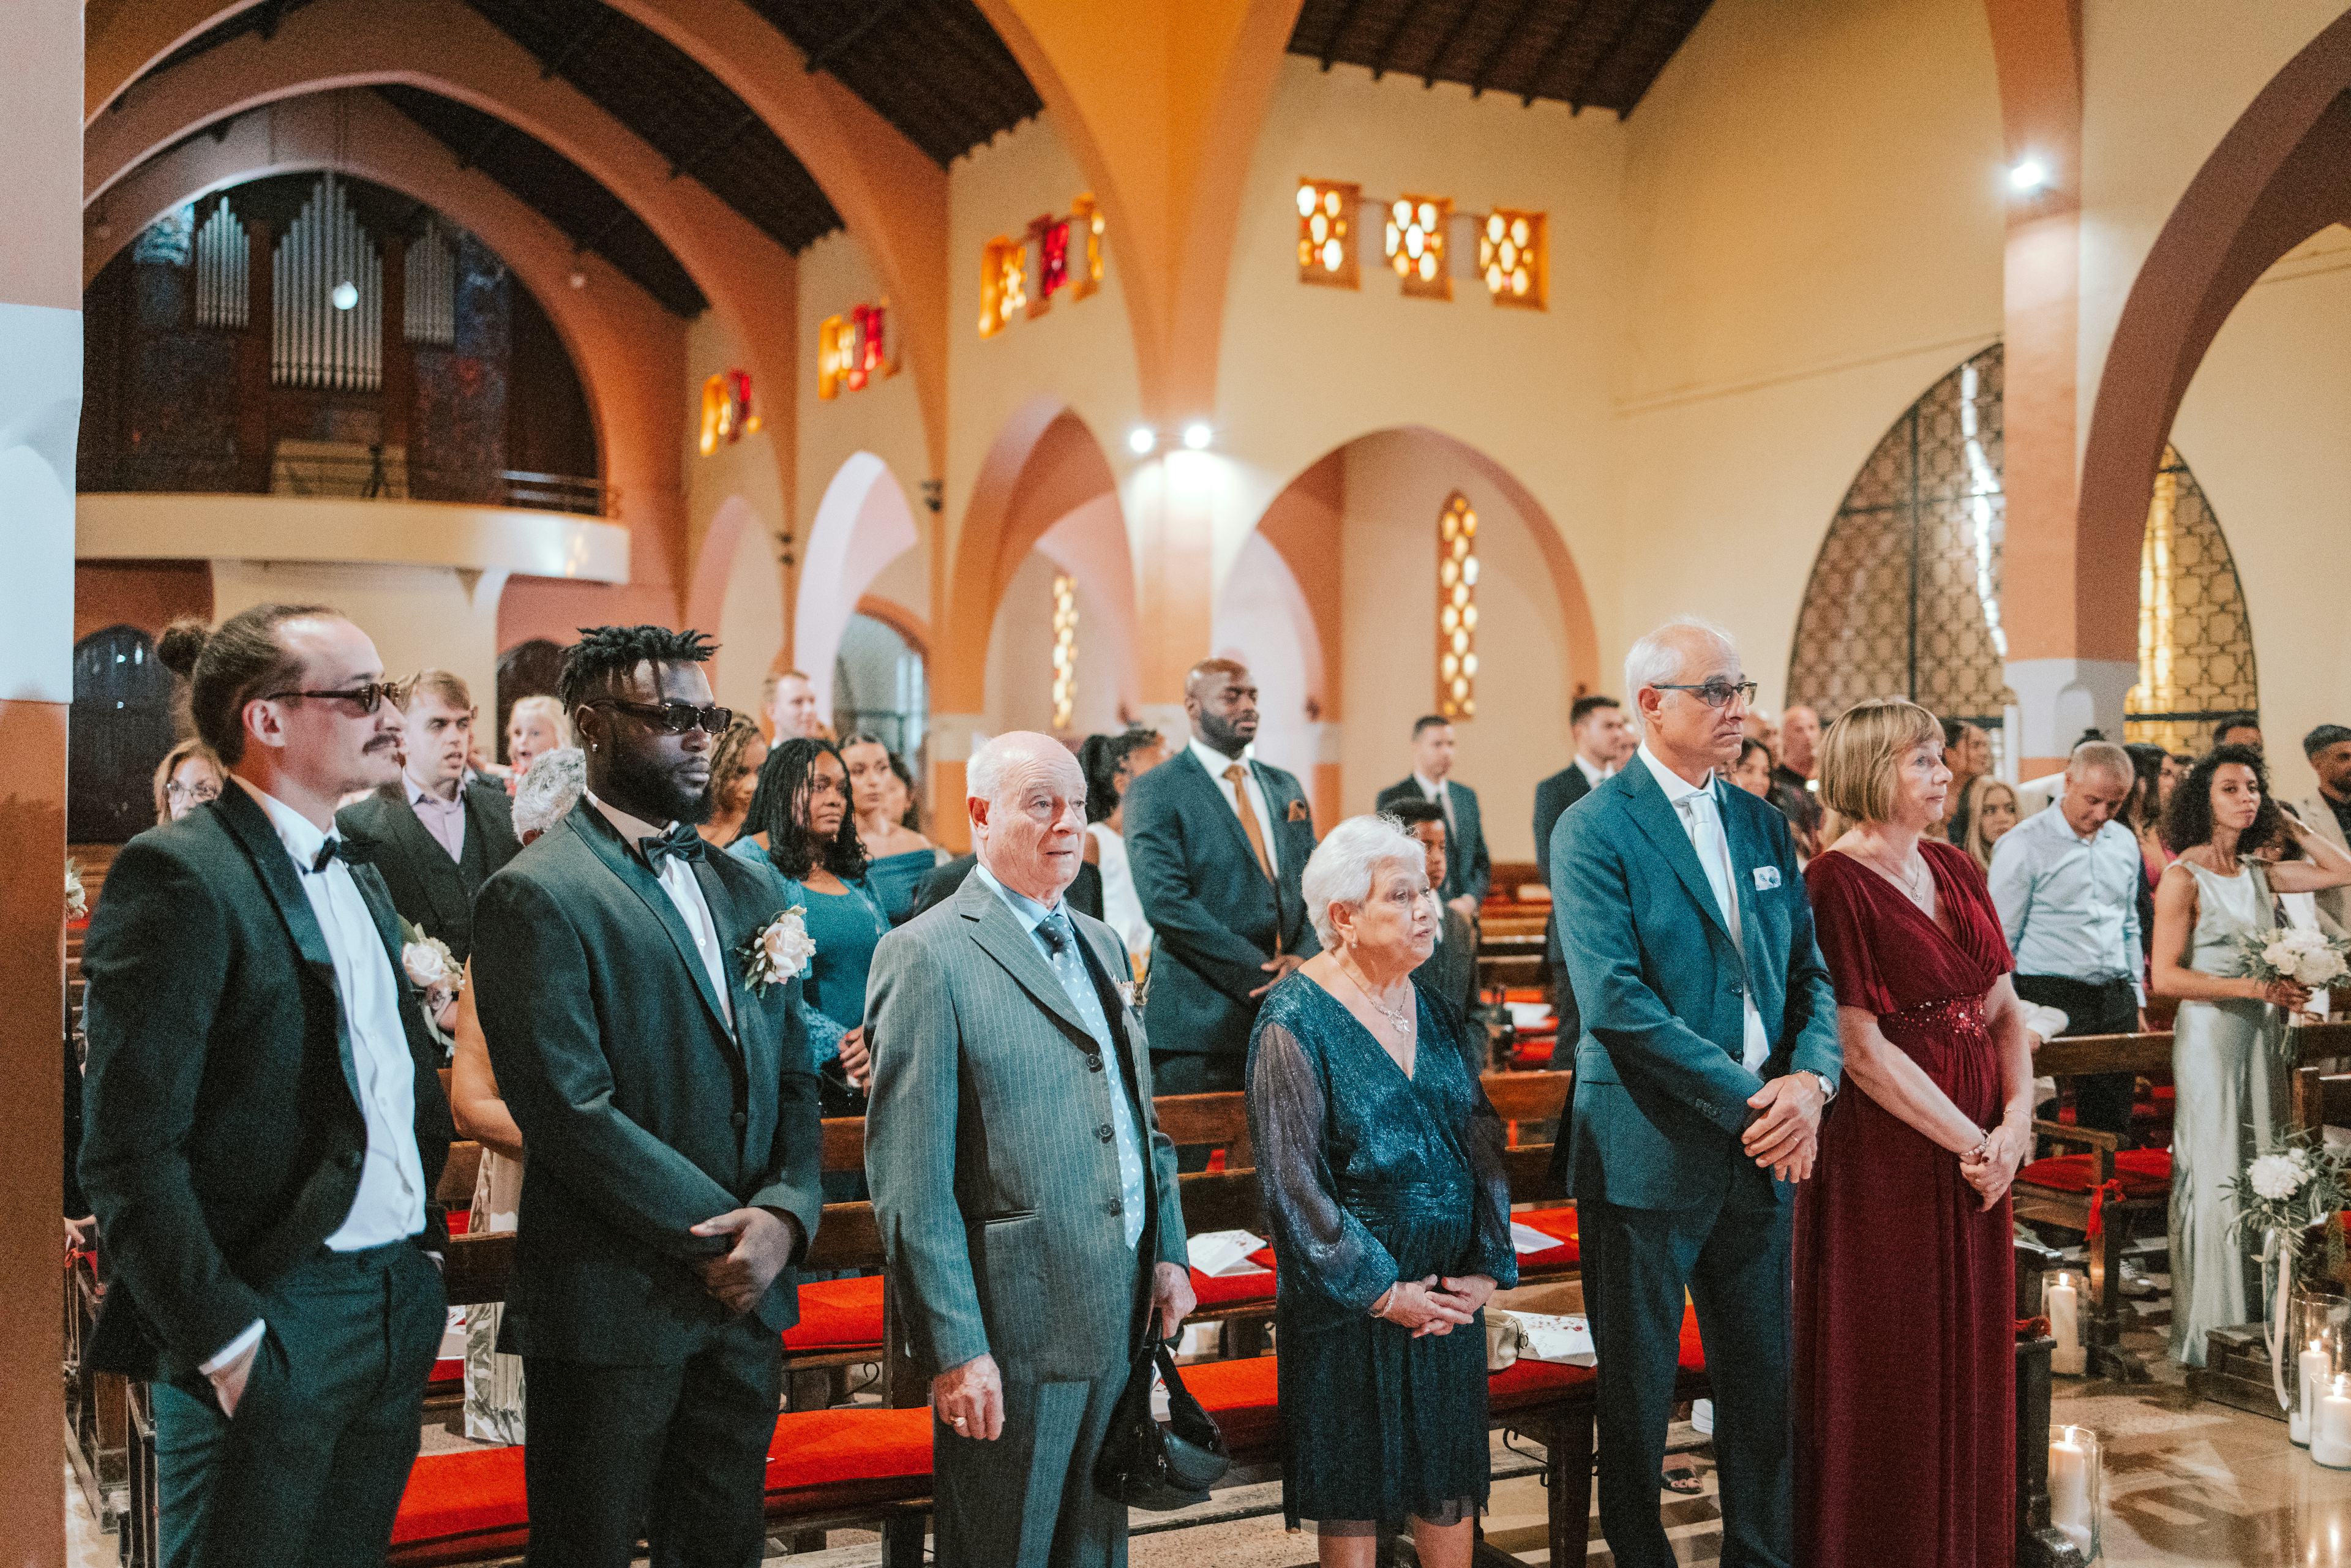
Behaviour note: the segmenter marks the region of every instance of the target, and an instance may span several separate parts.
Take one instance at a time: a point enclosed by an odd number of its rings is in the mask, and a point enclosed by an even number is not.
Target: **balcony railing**
[[[444,470],[427,465],[412,467],[401,447],[367,447],[357,444],[285,441],[276,444],[265,493],[319,498],[440,501],[552,511],[588,517],[611,517],[617,510],[618,490],[595,477],[517,470]],[[120,465],[111,483],[99,483],[85,472],[82,487],[94,491],[232,493],[246,489],[214,468],[166,479],[152,470],[135,476],[122,472]]]

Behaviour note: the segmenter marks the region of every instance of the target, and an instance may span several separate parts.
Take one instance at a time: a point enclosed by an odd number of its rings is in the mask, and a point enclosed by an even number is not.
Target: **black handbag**
[[[1095,1480],[1098,1490],[1131,1507],[1164,1512],[1207,1501],[1210,1488],[1224,1477],[1230,1462],[1219,1427],[1183,1385],[1169,1346],[1148,1327],[1096,1461]],[[1155,1369],[1165,1381],[1170,1405],[1170,1421],[1164,1427],[1152,1414]]]

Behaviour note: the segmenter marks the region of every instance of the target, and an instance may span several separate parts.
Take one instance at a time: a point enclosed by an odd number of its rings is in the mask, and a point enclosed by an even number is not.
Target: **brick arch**
[[[2351,13],[2325,28],[2263,88],[2206,160],[2163,226],[2133,283],[2107,351],[2084,448],[2080,499],[2075,529],[2076,602],[2084,656],[2118,660],[2135,657],[2137,572],[2153,484],[2180,402],[2222,323],[2252,283],[2293,247],[2330,224],[2351,221],[2351,193],[2345,192],[2342,173],[2351,158]]]

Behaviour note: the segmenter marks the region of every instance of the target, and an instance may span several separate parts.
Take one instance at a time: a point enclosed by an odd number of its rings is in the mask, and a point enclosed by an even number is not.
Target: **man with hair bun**
[[[567,654],[558,689],[586,757],[586,796],[482,888],[473,965],[474,998],[496,1080],[528,1150],[507,1327],[524,1364],[529,1415],[525,1471],[533,1568],[626,1568],[643,1537],[657,1563],[755,1564],[763,1542],[766,1458],[781,1397],[781,1333],[799,1319],[793,1274],[820,1218],[819,1087],[798,1007],[799,979],[749,967],[786,913],[774,879],[747,862],[710,850],[695,828],[709,812],[710,749],[735,716],[712,703],[703,633],[643,625],[589,629]]]
[[[519,851],[509,795],[496,782],[470,772],[476,709],[464,679],[445,670],[425,669],[400,688],[405,722],[403,777],[338,812],[338,825],[351,841],[365,841],[402,918],[445,944],[460,966],[469,956],[473,935],[472,904],[482,885]]]
[[[132,840],[115,860],[84,951],[89,1061],[79,1174],[98,1221],[109,1289],[87,1355],[93,1367],[152,1382],[161,1557],[172,1568],[241,1568],[264,1563],[346,1568],[381,1563],[420,1435],[422,1395],[446,1322],[439,1261],[448,1237],[435,1192],[453,1133],[434,1043],[400,962],[400,932],[384,883],[335,829],[337,800],[396,779],[402,720],[368,635],[330,608],[266,604],[234,615],[211,635],[175,625],[163,650],[190,682],[190,715],[231,776],[218,799]]]

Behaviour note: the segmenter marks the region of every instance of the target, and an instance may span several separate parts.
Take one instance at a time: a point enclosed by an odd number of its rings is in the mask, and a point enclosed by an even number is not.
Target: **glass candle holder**
[[[2087,1326],[2090,1304],[2085,1277],[2068,1270],[2055,1270],[2043,1275],[2043,1312],[2050,1323],[2050,1333],[2054,1343],[2051,1362],[2053,1374],[2080,1376],[2087,1371]]]
[[[2332,1281],[2297,1285],[2287,1306],[2281,1382],[2285,1393],[2290,1440],[2306,1448],[2311,1442],[2312,1424],[2321,1398],[2344,1364],[2344,1347],[2351,1333],[2351,1301]]]
[[[2102,1446],[2097,1432],[2084,1426],[2053,1426],[2049,1431],[2049,1488],[2052,1525],[2093,1563],[2099,1557],[2103,1462]]]
[[[2338,1373],[2321,1388],[2308,1416],[2309,1450],[2313,1460],[2322,1467],[2335,1469],[2351,1469],[2351,1380]]]

